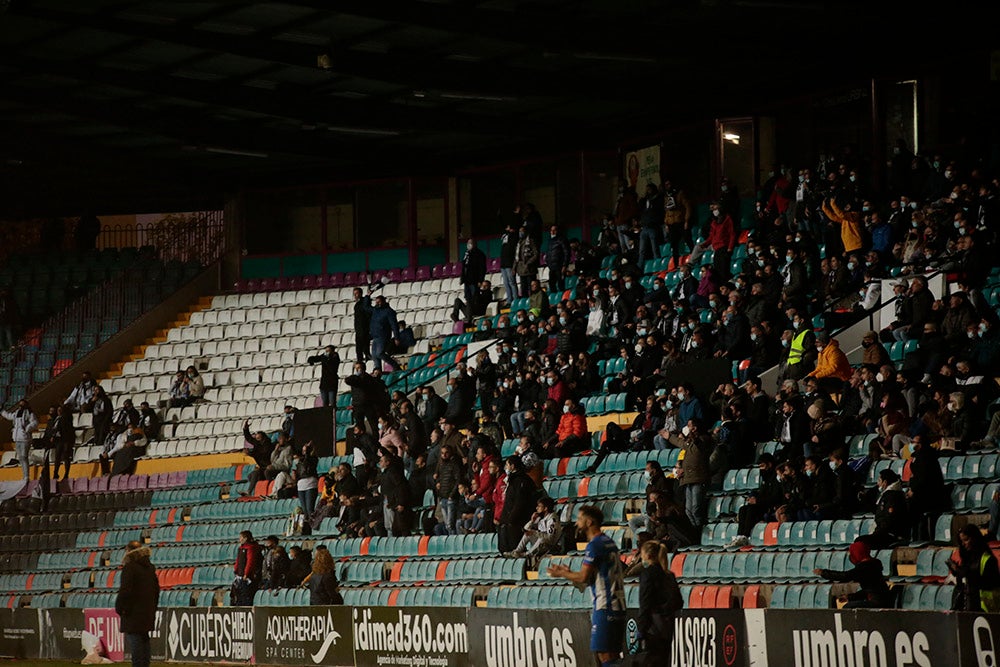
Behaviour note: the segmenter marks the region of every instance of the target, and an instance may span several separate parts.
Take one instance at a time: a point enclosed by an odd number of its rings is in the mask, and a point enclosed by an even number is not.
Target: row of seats
[[[768,582],[818,578],[814,573],[814,569],[847,570],[852,568],[846,550],[829,551],[825,550],[815,551],[802,550],[794,551],[763,551],[759,550],[733,553],[701,552],[676,553],[671,560],[671,569],[675,575],[689,581],[704,582]],[[874,557],[882,561],[884,572],[891,572],[891,549],[873,552]]]

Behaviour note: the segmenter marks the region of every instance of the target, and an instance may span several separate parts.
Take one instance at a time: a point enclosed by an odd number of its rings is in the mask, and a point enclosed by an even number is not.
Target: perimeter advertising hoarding
[[[351,615],[351,607],[329,606],[317,607],[256,607],[253,611],[253,645],[255,661],[262,664],[343,666],[355,664]]]
[[[424,667],[463,667],[470,664],[469,657],[471,638],[468,626],[468,609],[459,607],[354,607],[352,611],[354,655],[357,665]]]
[[[0,657],[22,659],[35,658],[39,657],[40,641],[40,631],[38,609],[15,608],[13,609],[0,609]]]
[[[961,665],[973,667],[998,667],[998,656],[1000,656],[1000,615],[994,614],[959,613],[955,615],[957,619],[957,626]]]
[[[249,662],[254,656],[254,644],[255,615],[253,608],[171,608],[164,610],[161,631],[165,645],[165,653],[168,660],[184,662]]]
[[[954,615],[930,612],[885,611],[769,610],[745,610],[751,667],[760,667],[780,665],[790,667],[953,667],[957,664],[958,646]]]
[[[747,644],[744,617],[741,610],[685,609],[676,614],[673,624],[673,639],[668,663],[664,657],[663,667],[747,667]],[[626,629],[625,655],[643,656],[644,647],[638,637],[637,610],[630,610]]]
[[[543,611],[515,609],[470,608],[469,613],[468,633],[471,640],[469,646],[469,664],[481,667],[582,667],[594,664],[589,645],[591,624],[589,611]]]

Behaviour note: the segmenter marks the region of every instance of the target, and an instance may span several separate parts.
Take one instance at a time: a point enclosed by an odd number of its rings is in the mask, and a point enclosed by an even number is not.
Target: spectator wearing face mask
[[[351,389],[351,397],[354,422],[360,424],[367,422],[370,426],[371,433],[377,432],[377,416],[388,413],[389,403],[389,397],[387,389],[382,381],[368,374],[362,362],[355,362],[352,373],[345,381]]]
[[[840,393],[845,382],[849,381],[852,375],[852,370],[846,356],[840,348],[838,340],[830,338],[829,334],[822,332],[816,339],[817,360],[815,369],[806,376],[817,378],[820,389],[825,393]]]
[[[681,447],[684,454],[681,470],[680,486],[683,490],[685,511],[692,525],[696,528],[700,528],[707,522],[707,506],[706,502],[707,490],[711,480],[711,473],[709,461],[714,445],[711,435],[702,432],[702,420],[698,418],[690,418],[682,430]]]
[[[536,279],[540,256],[538,246],[528,233],[526,227],[522,227],[518,233],[518,241],[515,248],[514,269],[520,285],[520,297],[525,298],[529,296],[531,283]]]
[[[547,458],[560,458],[573,455],[589,448],[590,444],[586,418],[578,404],[572,399],[566,398],[563,405],[563,413],[559,420],[559,424],[553,437],[543,445],[543,450]]]
[[[875,531],[871,534],[858,539],[864,539],[873,549],[887,549],[900,542],[909,542],[911,523],[905,495],[902,489],[902,481],[898,474],[887,467],[879,472],[875,492],[876,493],[874,515],[875,523]]]

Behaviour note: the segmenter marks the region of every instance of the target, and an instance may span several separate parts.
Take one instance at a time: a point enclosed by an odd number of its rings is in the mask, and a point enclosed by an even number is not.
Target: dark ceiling
[[[897,16],[878,3],[777,0],[705,0],[701,2],[565,0],[294,0],[276,3],[147,1],[0,0],[0,216],[91,209],[101,213],[222,203],[222,193],[247,186],[421,173],[443,173],[459,167],[589,146],[608,147],[627,137],[721,115],[750,113],[771,103],[876,77],[906,75],[962,56],[987,24],[936,8],[925,17],[916,3]]]

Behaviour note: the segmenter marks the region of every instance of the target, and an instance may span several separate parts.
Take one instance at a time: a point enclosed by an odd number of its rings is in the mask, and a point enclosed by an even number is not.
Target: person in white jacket
[[[556,550],[561,540],[562,534],[562,525],[559,518],[559,513],[555,511],[553,499],[546,496],[537,500],[536,511],[525,526],[524,535],[515,549],[505,556],[512,557],[525,557],[538,558]]]
[[[32,438],[31,433],[38,429],[38,420],[25,399],[21,399],[13,410],[7,410],[0,412],[0,416],[12,422],[12,438],[16,447],[16,456],[21,464],[24,481],[29,481],[29,456]]]

